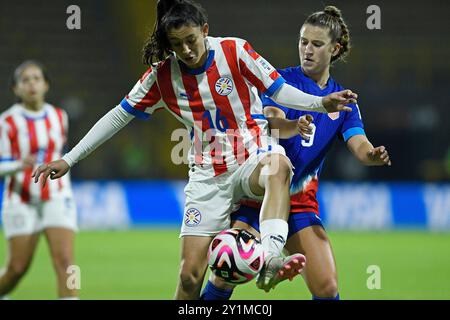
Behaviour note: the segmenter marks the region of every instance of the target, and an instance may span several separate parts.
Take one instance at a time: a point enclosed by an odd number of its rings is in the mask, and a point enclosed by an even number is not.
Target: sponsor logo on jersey
[[[222,96],[227,96],[233,91],[234,85],[233,87],[233,82],[230,78],[226,77],[221,77],[216,81],[215,88],[217,93]]]
[[[260,56],[256,61],[263,69],[266,74],[269,75],[276,70],[275,69],[267,60]]]
[[[200,211],[194,208],[190,208],[189,210],[188,208],[185,214],[185,218],[184,221],[186,226],[191,227],[193,227],[199,225],[202,217]]]

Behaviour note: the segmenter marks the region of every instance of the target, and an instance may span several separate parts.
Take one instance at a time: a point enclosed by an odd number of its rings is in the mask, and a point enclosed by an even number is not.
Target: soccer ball
[[[226,282],[232,284],[242,284],[250,281],[260,272],[264,262],[264,252],[260,240],[251,233],[245,230],[235,228],[220,232],[212,241],[209,247],[208,254],[208,263],[213,273],[217,276],[221,278]]]

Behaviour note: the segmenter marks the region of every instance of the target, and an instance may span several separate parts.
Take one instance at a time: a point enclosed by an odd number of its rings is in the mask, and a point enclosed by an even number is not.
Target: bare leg
[[[289,194],[291,166],[289,160],[281,154],[273,153],[263,158],[250,176],[249,181],[250,188],[255,195],[260,195],[264,194],[260,215],[260,226],[261,240],[266,256],[264,266],[257,278],[257,287],[268,292],[280,282],[285,280],[294,278],[302,269],[306,259],[302,254],[296,253],[288,257],[282,257],[282,252],[287,240],[288,228],[287,220],[288,220],[290,208],[290,198]]]
[[[39,234],[38,233],[30,235],[14,236],[8,240],[8,251],[6,267],[0,270],[0,296],[10,293],[17,285],[29,268],[39,239]]]
[[[290,172],[291,168],[289,163],[284,156],[277,154],[270,154],[263,158],[251,175],[249,181],[252,192],[257,195],[264,195],[264,197],[260,213],[260,222],[269,219],[281,219],[287,221],[289,215],[290,205],[289,189],[290,185]]]
[[[61,298],[77,297],[78,293],[76,288],[69,288],[67,281],[70,275],[67,271],[69,266],[74,265],[74,253],[73,251],[75,234],[73,230],[62,228],[48,228],[44,230],[46,236],[52,259],[54,268],[57,276],[58,290],[58,296]]]
[[[201,289],[207,268],[207,253],[209,245],[213,237],[191,236],[184,236],[181,240],[181,260],[179,277],[175,297],[176,300],[194,300],[199,298]]]
[[[305,254],[307,261],[306,265],[303,270],[302,274],[310,291],[314,296],[322,298],[335,298],[338,293],[337,271],[331,245],[325,230],[319,226],[312,226],[303,229],[290,237],[285,248],[291,253],[298,252]]]

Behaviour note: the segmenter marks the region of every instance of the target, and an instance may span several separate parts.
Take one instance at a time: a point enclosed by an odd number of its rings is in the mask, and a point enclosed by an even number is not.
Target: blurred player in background
[[[0,271],[0,296],[4,296],[13,290],[27,271],[31,263],[41,232],[46,236],[57,278],[59,298],[77,298],[77,290],[67,288],[67,268],[74,263],[73,249],[75,232],[77,228],[76,217],[76,207],[73,199],[69,175],[58,181],[52,181],[44,186],[32,183],[32,174],[34,166],[60,158],[67,139],[68,121],[67,115],[64,111],[45,102],[45,97],[49,89],[49,78],[43,66],[35,61],[25,61],[14,71],[12,88],[19,101],[0,115],[0,176],[6,176],[2,206],[2,218],[5,235],[8,242],[8,254],[5,268]]]
[[[319,217],[319,208],[317,199],[318,179],[325,157],[337,136],[345,141],[348,148],[361,163],[370,166],[391,165],[387,149],[383,146],[374,148],[365,135],[359,109],[356,104],[351,104],[352,111],[327,114],[294,110],[278,104],[267,96],[263,94],[264,113],[270,124],[271,129],[279,129],[280,142],[294,166],[294,175],[290,189],[291,195],[288,240],[285,247],[289,253],[300,252],[306,256],[307,262],[302,274],[314,299],[339,299],[336,265],[330,242]],[[300,66],[278,70],[289,84],[305,92],[320,96],[324,96],[344,89],[330,75],[330,66],[335,62],[344,58],[350,51],[350,36],[349,31],[339,9],[333,6],[327,6],[324,10],[313,14],[306,19],[300,31],[299,44]],[[257,234],[259,227],[259,215],[261,204],[250,200],[244,200],[239,210],[232,214],[233,227],[245,228]],[[202,295],[204,299],[228,299],[231,295],[233,287],[224,283],[213,274]]]
[[[304,255],[297,253],[289,257],[281,257],[288,231],[287,220],[289,209],[289,185],[292,167],[283,150],[268,134],[268,123],[262,113],[262,106],[257,91],[264,92],[280,103],[299,109],[322,112],[334,112],[340,110],[351,110],[344,105],[356,100],[356,95],[349,90],[329,95],[323,98],[306,94],[286,84],[284,80],[272,66],[255,52],[247,41],[235,38],[218,38],[208,37],[209,28],[205,11],[196,2],[185,0],[158,1],[156,26],[150,40],[144,48],[144,62],[162,61],[156,66],[150,67],[122,102],[101,119],[97,123],[78,145],[60,160],[39,167],[35,174],[36,181],[42,173],[45,181],[49,176],[53,179],[61,177],[78,161],[85,157],[136,117],[145,119],[156,110],[165,109],[185,125],[191,136],[192,143],[189,155],[189,182],[185,189],[186,199],[183,223],[181,230],[182,245],[180,274],[175,299],[195,299],[199,297],[207,265],[207,251],[212,237],[230,225],[230,215],[235,204],[244,197],[264,200],[261,212],[262,242],[268,258],[261,274],[261,287],[268,288],[285,279],[297,275],[303,265]]]

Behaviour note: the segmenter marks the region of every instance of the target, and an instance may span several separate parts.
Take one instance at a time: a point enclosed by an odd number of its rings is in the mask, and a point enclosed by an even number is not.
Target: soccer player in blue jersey
[[[280,141],[294,167],[294,175],[290,188],[291,196],[288,239],[285,248],[290,254],[297,252],[306,255],[306,265],[301,273],[314,299],[339,299],[336,265],[331,245],[319,216],[319,208],[317,199],[318,179],[325,157],[336,137],[342,138],[355,157],[363,164],[371,166],[392,165],[385,146],[374,147],[366,137],[358,105],[351,104],[352,111],[323,114],[293,110],[280,105],[262,94],[265,115],[272,129],[279,129]],[[310,15],[301,28],[299,42],[300,66],[277,70],[289,84],[305,92],[319,96],[323,96],[344,89],[330,75],[331,64],[344,58],[350,52],[350,40],[349,31],[339,9],[333,6],[328,6],[322,11]],[[241,203],[240,209],[232,215],[233,227],[244,228],[257,234],[259,227],[259,211],[261,204],[255,201],[246,200]],[[202,299],[229,299],[234,288],[212,275],[202,294]]]

